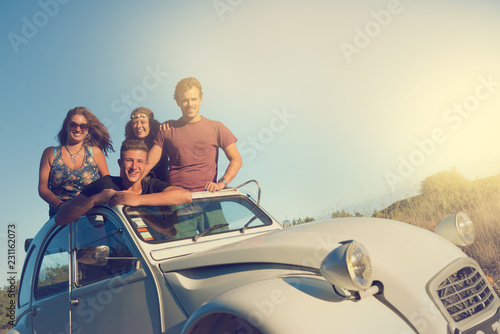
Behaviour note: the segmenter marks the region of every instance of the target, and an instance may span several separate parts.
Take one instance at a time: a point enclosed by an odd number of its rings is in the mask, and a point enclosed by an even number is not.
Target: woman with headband
[[[160,123],[154,118],[154,114],[150,109],[143,107],[139,107],[132,112],[130,118],[132,119],[126,124],[125,131],[125,139],[138,139],[143,141],[150,150],[154,144],[154,140],[160,128]],[[156,167],[155,165],[144,179],[151,178],[157,178],[165,182],[168,168],[168,156],[162,156]]]

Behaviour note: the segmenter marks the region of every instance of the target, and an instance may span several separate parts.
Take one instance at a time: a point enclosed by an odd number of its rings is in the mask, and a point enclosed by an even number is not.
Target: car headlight
[[[324,259],[321,264],[320,269],[322,276],[331,283],[344,289],[354,291],[358,291],[367,289],[371,286],[373,281],[372,276],[372,267],[369,255],[365,247],[361,244],[352,240],[342,243],[342,245],[331,251]]]
[[[467,215],[461,212],[458,212],[454,214],[449,216],[440,222],[436,228],[435,232],[440,235],[447,239],[453,243],[458,246],[466,246],[470,245],[474,242],[475,238],[475,229],[473,224]]]

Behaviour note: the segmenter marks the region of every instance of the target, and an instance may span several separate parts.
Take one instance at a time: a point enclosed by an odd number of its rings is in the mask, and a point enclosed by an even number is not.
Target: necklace
[[[76,153],[72,154],[67,147],[67,145],[65,145],[65,147],[71,158],[71,160],[76,168],[76,158],[81,150],[82,150],[83,146],[83,143],[80,148]]]

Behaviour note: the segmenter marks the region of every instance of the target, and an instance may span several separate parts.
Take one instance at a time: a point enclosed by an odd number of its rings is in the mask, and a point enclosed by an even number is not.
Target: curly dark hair
[[[131,114],[131,120],[126,124],[125,129],[125,139],[128,140],[133,139],[137,139],[133,130],[133,120],[134,116],[142,114],[146,115],[148,118],[150,131],[147,137],[143,140],[146,144],[149,150],[154,144],[154,140],[160,128],[160,123],[154,119],[154,113],[150,109],[143,107],[139,107],[134,110]]]
[[[75,115],[81,115],[86,118],[89,126],[88,135],[84,141],[84,145],[91,146],[98,146],[107,157],[108,152],[114,152],[108,129],[106,128],[92,112],[85,107],[80,106],[69,110],[63,122],[61,129],[56,138],[61,145],[66,145],[67,137],[67,128],[71,118]]]

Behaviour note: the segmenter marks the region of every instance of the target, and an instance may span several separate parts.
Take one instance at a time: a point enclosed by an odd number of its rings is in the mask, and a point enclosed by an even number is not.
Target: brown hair
[[[192,77],[188,77],[183,79],[177,83],[174,94],[174,98],[178,103],[179,101],[179,95],[183,92],[189,90],[194,87],[198,88],[200,94],[200,98],[204,97],[203,96],[202,88],[200,83],[196,78]]]
[[[150,131],[147,137],[143,140],[146,144],[149,149],[153,146],[156,135],[160,128],[160,123],[154,119],[154,113],[150,109],[143,107],[139,107],[134,110],[131,114],[131,120],[126,124],[125,129],[125,139],[129,140],[130,139],[137,139],[133,130],[133,121],[134,116],[142,114],[146,115],[148,118]]]
[[[131,139],[127,140],[123,140],[120,150],[120,159],[123,159],[123,153],[130,150],[141,150],[149,154],[149,150],[147,146],[143,141],[136,139]]]
[[[67,140],[67,128],[71,118],[75,115],[81,115],[86,118],[89,126],[88,135],[84,141],[84,145],[91,146],[98,146],[107,157],[108,152],[114,152],[108,129],[106,128],[92,112],[85,107],[80,106],[69,110],[63,122],[61,129],[56,137],[61,145],[65,145]]]

